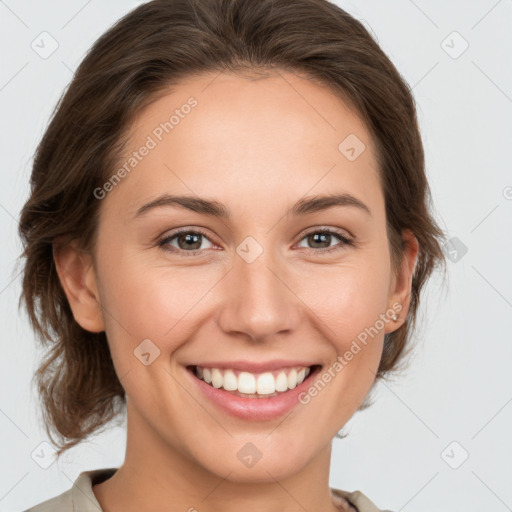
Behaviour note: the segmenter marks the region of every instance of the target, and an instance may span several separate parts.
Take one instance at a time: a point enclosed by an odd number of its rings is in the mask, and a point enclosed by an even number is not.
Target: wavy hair
[[[424,167],[424,153],[411,89],[362,23],[337,6],[324,0],[155,0],[138,6],[119,20],[92,45],[59,100],[33,158],[30,195],[21,212],[19,232],[23,242],[22,297],[32,326],[46,352],[35,374],[47,432],[59,455],[108,423],[120,413],[126,404],[125,392],[114,369],[105,332],[93,333],[84,330],[75,320],[57,274],[53,254],[54,243],[75,240],[85,251],[94,246],[100,203],[92,192],[111,176],[123,148],[130,123],[143,108],[168,92],[169,87],[197,73],[226,71],[251,74],[279,69],[302,73],[330,89],[358,113],[374,139],[378,152],[379,174],[385,200],[388,239],[394,269],[398,268],[404,247],[401,231],[410,228],[419,243],[419,255],[412,282],[411,304],[403,326],[386,336],[376,381],[397,370],[404,355],[415,321],[422,288],[435,267],[445,262],[440,243],[444,235],[430,212],[430,194]]]

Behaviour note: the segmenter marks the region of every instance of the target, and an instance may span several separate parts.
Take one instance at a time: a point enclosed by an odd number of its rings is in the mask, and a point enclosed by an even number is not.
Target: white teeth
[[[269,371],[258,376],[257,380],[256,391],[259,394],[271,394],[275,392],[275,381],[274,376]]]
[[[233,369],[221,370],[217,368],[203,368],[195,366],[195,373],[197,377],[216,388],[222,388],[227,391],[237,391],[246,395],[274,396],[280,393],[293,389],[304,381],[310,372],[310,367],[299,367],[278,371],[280,372],[266,372],[256,375],[246,371],[239,372],[238,377]]]
[[[205,369],[202,369],[203,374],[202,378],[206,383],[210,383],[212,382],[212,378],[210,370],[207,368],[203,368]]]
[[[288,387],[288,380],[285,372],[281,371],[278,375],[275,381],[275,390],[279,392],[287,391]]]
[[[289,389],[293,389],[296,387],[297,383],[297,372],[295,368],[293,368],[288,375],[287,380]]]
[[[209,369],[207,368],[203,368],[203,380],[209,384],[212,380],[212,375]]]
[[[236,391],[238,387],[238,383],[237,378],[233,371],[229,370],[228,370],[224,372],[223,384],[223,388],[228,391]]]
[[[213,368],[211,372],[212,386],[216,388],[220,388],[223,384],[223,377],[219,369]]]
[[[238,377],[238,391],[242,393],[250,394],[254,394],[256,391],[256,381],[254,375],[250,373],[246,372],[241,372]]]

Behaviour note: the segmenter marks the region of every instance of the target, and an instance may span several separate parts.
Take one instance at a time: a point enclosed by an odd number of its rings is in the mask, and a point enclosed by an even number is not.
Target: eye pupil
[[[178,244],[180,247],[180,249],[199,249],[202,243],[198,242],[198,241],[202,235],[198,234],[192,234],[188,233],[178,237]],[[186,242],[183,245],[181,242],[184,238]],[[196,247],[192,246],[195,244],[199,246]]]
[[[326,233],[314,233],[309,237],[313,244],[319,243],[321,244],[327,242],[327,245],[323,247],[329,247],[330,243],[330,239],[331,235]]]

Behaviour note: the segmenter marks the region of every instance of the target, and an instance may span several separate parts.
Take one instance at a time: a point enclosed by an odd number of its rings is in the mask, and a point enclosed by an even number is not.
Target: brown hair
[[[22,209],[19,230],[24,244],[23,295],[31,323],[47,352],[36,374],[46,431],[62,453],[116,417],[126,403],[125,392],[115,372],[105,333],[92,333],[81,328],[75,320],[57,274],[52,252],[55,242],[77,240],[86,251],[93,246],[98,223],[99,202],[92,192],[110,177],[126,141],[125,136],[134,117],[148,104],[169,91],[169,86],[193,74],[211,71],[247,72],[280,69],[303,73],[334,91],[359,114],[376,142],[386,209],[388,235],[393,262],[399,264],[403,248],[400,232],[407,227],[417,238],[420,249],[412,284],[412,297],[407,320],[397,331],[386,335],[377,380],[397,370],[413,326],[422,287],[436,266],[445,262],[440,244],[443,234],[429,213],[430,194],[424,170],[424,154],[411,89],[363,25],[343,10],[324,0],[155,0],[131,10],[96,41],[76,71],[73,80],[57,104],[48,127],[35,152],[31,181],[31,195]],[[56,444],[52,432],[59,436]]]

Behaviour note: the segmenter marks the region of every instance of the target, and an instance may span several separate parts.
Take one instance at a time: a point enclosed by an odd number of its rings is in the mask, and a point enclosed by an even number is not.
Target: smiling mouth
[[[187,366],[187,370],[191,372],[196,378],[204,382],[213,388],[220,389],[234,395],[247,398],[267,398],[282,395],[293,389],[312,377],[322,367],[316,364],[309,366],[300,366],[284,368],[278,370],[259,373],[255,373],[230,369],[210,368],[193,365]]]

